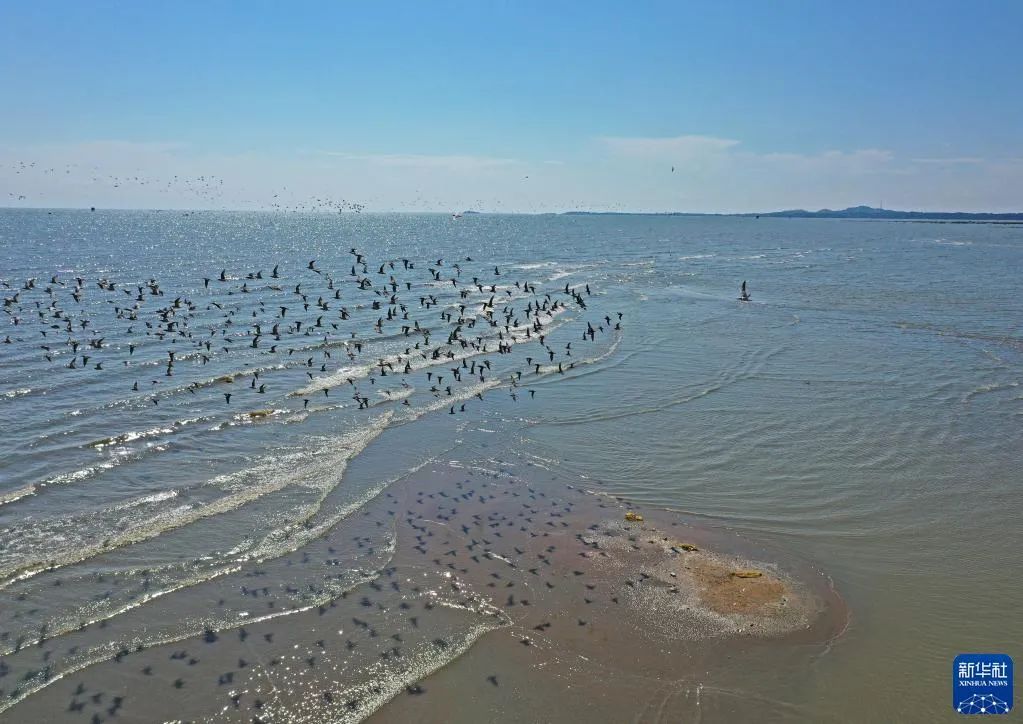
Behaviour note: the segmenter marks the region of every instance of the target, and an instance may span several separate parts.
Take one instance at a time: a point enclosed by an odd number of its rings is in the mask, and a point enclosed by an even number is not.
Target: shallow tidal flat
[[[664,719],[701,709],[735,713],[756,700],[725,695],[719,670],[741,671],[743,659],[823,649],[844,625],[846,612],[823,576],[804,565],[774,562],[746,540],[688,522],[672,512],[630,509],[623,501],[566,482],[553,472],[525,464],[490,460],[477,464],[438,462],[391,486],[336,530],[293,555],[203,589],[195,608],[228,609],[252,622],[142,649],[125,640],[113,658],[80,671],[53,671],[60,678],[10,711],[24,721],[87,721],[93,717],[131,721],[258,721],[273,722],[376,721],[589,720]],[[89,627],[76,635],[34,643],[8,659],[23,673],[52,659],[53,649],[75,644],[88,650]],[[363,569],[351,575],[334,574],[340,556],[362,556]],[[308,607],[294,605],[296,591],[308,590]]]

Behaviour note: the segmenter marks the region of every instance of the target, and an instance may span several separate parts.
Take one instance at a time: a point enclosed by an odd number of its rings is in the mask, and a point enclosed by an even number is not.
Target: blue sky
[[[651,3],[453,2],[209,3],[0,2],[0,205],[221,206],[244,208],[342,198],[376,209],[551,211],[566,208],[737,211],[884,203],[886,207],[990,210],[1023,209],[1023,43],[1021,2],[795,2]],[[216,198],[180,180],[216,178]]]

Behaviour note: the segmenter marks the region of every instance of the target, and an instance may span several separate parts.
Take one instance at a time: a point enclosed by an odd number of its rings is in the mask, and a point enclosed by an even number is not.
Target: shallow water
[[[88,279],[82,301],[95,325],[75,337],[105,339],[86,369],[68,369],[67,335],[25,309],[19,326],[4,314],[0,356],[0,570],[2,577],[0,719],[14,721],[46,702],[32,691],[63,670],[117,682],[120,651],[202,636],[203,628],[235,632],[245,619],[325,605],[366,586],[400,552],[380,509],[389,491],[437,465],[485,465],[490,453],[534,463],[537,482],[550,469],[560,480],[626,497],[638,506],[680,511],[797,569],[820,569],[850,608],[849,626],[834,642],[728,650],[742,666],[694,669],[649,717],[700,711],[708,722],[752,715],[725,702],[746,698],[779,719],[932,721],[946,714],[950,659],[964,651],[1020,652],[1023,633],[1014,604],[1020,593],[1018,551],[1023,535],[1018,458],[1023,408],[1023,303],[1011,294],[1023,265],[1023,229],[1011,226],[727,218],[383,215],[353,216],[147,212],[0,212],[0,273],[8,299],[32,276],[37,285],[5,310],[43,299],[49,277]],[[376,358],[405,349],[408,339],[371,328],[383,311],[355,307],[364,297],[349,284],[341,294],[353,315],[333,332],[327,360],[320,336],[288,338],[293,354],[251,346],[244,330],[260,300],[314,323],[318,310],[294,304],[293,284],[304,283],[313,303],[326,286],[306,265],[347,276],[353,245],[373,262],[415,259],[419,285],[437,258],[462,261],[463,275],[529,281],[544,290],[589,284],[588,310],[572,309],[550,321],[552,346],[571,344],[576,367],[561,376],[551,369],[526,381],[536,396],[495,384],[541,349],[532,341],[494,359],[484,390],[462,384],[465,412],[429,392],[425,371],[390,375],[366,384]],[[427,648],[404,678],[384,659],[376,679],[402,682],[450,664],[377,712],[376,717],[439,715],[430,694],[468,682],[480,657],[501,661],[522,655],[515,646],[502,648],[490,603],[431,624],[452,646]],[[192,347],[143,333],[144,320],[179,296],[195,301],[194,335],[235,309],[232,349],[203,364]],[[445,713],[469,721],[516,711],[485,697],[507,692],[485,682],[478,703]],[[139,284],[144,312],[131,335],[112,309],[132,302]],[[621,311],[623,328],[584,343],[581,330]],[[244,276],[280,264],[280,292]],[[353,330],[367,351],[350,363],[340,343]],[[219,715],[213,695],[193,699],[196,718]],[[351,376],[372,399],[361,411],[346,389]],[[334,679],[353,680],[367,667],[353,663]],[[741,280],[750,282],[752,303],[735,300]],[[168,349],[180,349],[171,378],[164,375]],[[437,309],[411,314],[435,325]],[[112,293],[94,284],[104,276],[118,285]],[[450,293],[438,285],[409,295]],[[257,368],[266,393],[250,387]],[[109,694],[95,712],[109,717]],[[163,297],[144,286],[157,278]]]

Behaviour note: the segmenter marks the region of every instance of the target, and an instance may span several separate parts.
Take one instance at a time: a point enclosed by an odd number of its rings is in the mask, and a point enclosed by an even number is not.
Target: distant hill
[[[744,216],[779,217],[794,218],[839,218],[862,219],[890,219],[897,220],[914,219],[980,221],[1023,221],[1023,213],[1018,212],[1008,213],[941,212],[915,211],[904,211],[876,208],[862,205],[839,210],[824,209],[816,211],[809,211],[800,209],[779,211],[757,214],[740,214]]]
[[[839,210],[825,209],[814,211],[796,209],[757,213],[731,214],[714,214],[687,212],[668,212],[648,215],[667,216],[724,216],[747,217],[799,218],[911,220],[972,221],[991,221],[1023,222],[1023,212],[997,213],[906,211],[876,208],[862,205]],[[564,213],[568,215],[634,215],[627,212],[595,212],[573,211]]]

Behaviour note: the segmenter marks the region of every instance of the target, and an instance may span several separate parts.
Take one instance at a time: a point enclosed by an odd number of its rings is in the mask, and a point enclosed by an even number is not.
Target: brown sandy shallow
[[[624,515],[632,509],[613,499],[568,487],[563,499],[528,504],[529,522],[543,524],[523,531],[507,523],[521,517],[498,507],[487,516],[506,540],[512,534],[514,554],[502,572],[505,583],[483,582],[491,601],[507,613],[513,624],[484,635],[469,652],[418,684],[426,694],[396,696],[370,718],[371,722],[462,722],[483,721],[602,722],[814,720],[814,715],[784,702],[775,691],[794,691],[790,676],[799,674],[845,628],[847,612],[825,577],[808,566],[794,564],[787,570],[757,558],[758,546],[726,533],[685,523],[680,516],[662,511],[642,510],[643,521],[627,522]],[[503,592],[521,587],[531,592],[528,606]],[[444,546],[460,537],[449,532]],[[471,566],[465,576],[478,580]]]
[[[241,571],[191,594],[209,599],[210,616],[191,622],[197,634],[154,646],[126,633],[116,657],[76,671],[52,669],[53,682],[0,715],[1,721],[140,721],[386,722],[581,721],[639,721],[800,719],[802,713],[772,694],[774,680],[807,665],[842,629],[847,615],[823,575],[800,563],[781,566],[744,540],[662,511],[640,510],[643,521],[626,521],[624,503],[559,480],[556,473],[514,461],[489,461],[474,465],[440,463],[394,485],[328,535],[288,559],[262,562],[254,585],[252,571]],[[69,647],[88,648],[88,626],[74,639],[44,641],[10,658],[16,672],[69,658]],[[217,610],[241,610],[250,618],[242,625],[218,623]],[[349,554],[363,565],[338,583]]]

